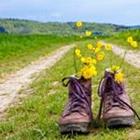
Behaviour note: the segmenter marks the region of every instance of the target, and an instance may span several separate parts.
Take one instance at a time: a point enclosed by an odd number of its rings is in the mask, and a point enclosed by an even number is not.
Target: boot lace
[[[85,89],[87,88],[83,86],[85,85],[81,85],[81,84],[78,79],[77,79],[74,77],[64,77],[66,78],[62,79],[62,82],[65,87],[67,87],[69,85],[71,90],[69,94],[69,101],[67,105],[65,110],[66,110],[63,115],[63,117],[64,117],[71,114],[71,113],[76,112],[81,113],[79,114],[83,115],[85,114],[83,113],[90,114],[90,104],[88,94],[88,89]]]

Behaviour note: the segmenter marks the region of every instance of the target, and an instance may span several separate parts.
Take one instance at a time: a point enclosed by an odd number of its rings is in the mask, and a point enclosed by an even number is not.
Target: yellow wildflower
[[[98,41],[100,42],[97,42],[96,46],[98,47],[96,48],[102,48],[103,45],[102,42]]]
[[[138,43],[135,41],[133,41],[130,43],[133,48],[137,48],[138,47]]]
[[[114,65],[111,67],[111,71],[114,72],[118,72],[116,71],[120,70],[120,66]]]
[[[127,39],[128,44],[129,43],[133,42],[133,37],[131,36],[130,35]]]
[[[101,52],[96,55],[96,58],[98,61],[102,61],[103,60],[105,56],[104,52]]]
[[[95,49],[95,53],[98,53],[101,49],[102,48],[96,47]]]
[[[92,32],[90,31],[86,31],[85,33],[87,37],[91,36],[92,34]]]
[[[85,63],[85,57],[81,57],[81,62]]]
[[[83,37],[81,34],[80,38],[82,39]]]
[[[75,49],[75,54],[80,54],[81,53],[80,49]]]
[[[118,83],[122,83],[124,80],[124,75],[121,71],[115,74],[115,81]]]
[[[91,57],[81,57],[81,62],[82,62],[87,65],[97,64],[95,63],[97,63],[96,59],[92,59]]]
[[[79,58],[83,56],[80,54],[75,55]]]
[[[95,51],[95,48],[93,46],[92,51]]]
[[[105,49],[109,51],[110,50],[112,50],[112,45],[110,44],[106,44],[105,47]]]
[[[92,64],[93,62],[91,57],[87,57],[86,56],[85,61],[84,63],[88,65]]]
[[[93,46],[92,44],[88,44],[87,47],[88,49],[92,50]]]
[[[85,65],[81,70],[81,74],[85,79],[89,79],[93,76],[96,76],[97,74],[97,72],[95,66],[89,66]]]
[[[96,59],[92,59],[92,63],[95,64],[97,64],[97,60]]]
[[[75,53],[77,57],[81,57],[81,53],[80,49],[75,49]]]
[[[80,27],[84,26],[83,25],[82,21],[77,21],[76,23],[76,27],[80,28]]]

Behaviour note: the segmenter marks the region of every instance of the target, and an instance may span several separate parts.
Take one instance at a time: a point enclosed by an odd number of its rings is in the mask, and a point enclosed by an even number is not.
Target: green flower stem
[[[73,62],[75,72],[77,75],[78,70],[76,60],[75,51],[76,47],[75,46],[73,50],[73,54],[74,64]]]
[[[78,71],[76,58],[75,53],[75,51],[76,47],[75,46],[73,52],[73,56],[74,64],[73,62],[74,68],[74,70],[77,75]],[[76,28],[77,32],[79,31],[79,28]],[[76,37],[76,36],[75,35],[75,37]],[[79,37],[80,39],[80,36]]]
[[[112,63],[113,56],[112,58],[112,56],[114,55],[111,55],[110,60],[110,66],[114,65]],[[113,51],[112,52],[113,54]]]
[[[127,50],[125,50],[124,55],[120,64],[120,66],[121,68],[124,63],[127,52]]]

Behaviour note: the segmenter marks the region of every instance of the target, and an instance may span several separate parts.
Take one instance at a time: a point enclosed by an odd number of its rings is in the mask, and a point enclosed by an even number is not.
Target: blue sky
[[[140,25],[140,0],[27,0],[29,1],[23,0],[0,0],[0,18],[13,18],[28,19],[41,21],[45,22],[50,21],[59,21],[63,22],[68,21],[73,21],[80,20],[92,22],[111,23],[127,25]]]

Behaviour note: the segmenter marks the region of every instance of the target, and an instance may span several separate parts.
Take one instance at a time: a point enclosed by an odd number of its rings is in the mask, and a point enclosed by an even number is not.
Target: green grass
[[[122,47],[129,50],[140,50],[140,29],[136,29],[138,30],[130,30],[118,33],[110,37],[105,38],[106,41],[109,42],[119,45],[121,45],[121,47]],[[130,47],[128,43],[127,42],[127,38],[130,36],[132,36],[134,39],[135,40],[138,42],[138,47],[139,45],[138,49],[137,49]]]
[[[92,133],[88,135],[79,135],[69,138],[65,135],[61,136],[59,130],[57,122],[64,108],[64,106],[67,101],[68,94],[67,93],[67,88],[64,88],[61,84],[61,79],[64,77],[74,73],[73,61],[73,49],[67,55],[54,66],[49,70],[45,70],[36,80],[31,86],[34,92],[27,98],[22,101],[22,104],[16,106],[8,110],[8,115],[7,113],[6,119],[0,122],[0,139],[5,140],[3,139],[12,140],[68,140],[66,139],[73,140],[98,140],[96,139],[103,140],[115,140],[113,139],[120,140],[138,140],[140,137],[140,122],[136,121],[136,125],[131,128],[122,128],[114,130],[108,129],[103,127],[102,125],[99,127],[93,125]],[[139,95],[140,89],[140,85],[139,87],[140,79],[137,77],[140,75],[140,71],[126,63],[125,62],[123,66],[126,74],[126,78],[128,85],[128,92],[132,100],[133,105],[140,115],[140,93]],[[100,79],[103,75],[103,70],[110,65],[110,58],[112,58],[112,63],[115,64],[121,60],[118,57],[111,53],[108,53],[104,62],[105,63],[98,64],[98,76],[94,78],[92,82],[93,84],[93,96],[92,96],[94,104],[93,109],[93,114],[95,119],[98,112],[99,106],[99,98],[97,94],[97,87]],[[21,92],[21,94],[25,94],[26,90]],[[81,46],[81,48],[85,48]]]
[[[77,38],[73,36],[64,37],[49,35],[23,35],[25,36],[18,35],[14,35],[0,34],[0,79],[2,79],[8,74],[12,73],[29,64],[33,61],[37,60],[39,57],[43,56],[47,56],[49,53],[63,45],[66,44],[72,43],[75,38],[77,41]]]

